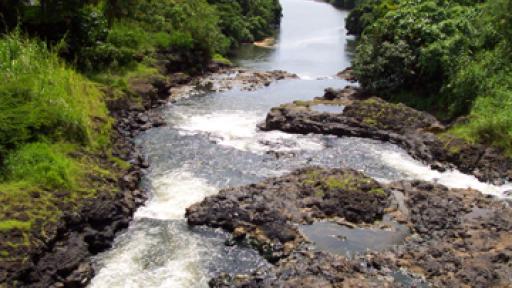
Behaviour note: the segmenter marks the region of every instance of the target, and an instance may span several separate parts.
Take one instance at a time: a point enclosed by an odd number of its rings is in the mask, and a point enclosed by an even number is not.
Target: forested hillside
[[[511,57],[512,37],[512,0],[481,1],[477,0],[437,1],[385,0],[365,0],[347,18],[347,27],[351,34],[361,35],[354,62],[354,71],[361,83],[366,89],[390,100],[404,102],[414,107],[430,111],[446,121],[459,119],[450,131],[472,142],[478,142],[503,148],[512,154],[512,61]]]

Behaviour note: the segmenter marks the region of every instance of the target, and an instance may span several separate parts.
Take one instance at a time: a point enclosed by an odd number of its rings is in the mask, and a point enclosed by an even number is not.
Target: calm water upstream
[[[185,208],[225,187],[251,183],[308,165],[319,165],[331,167],[348,167],[360,170],[382,181],[413,178],[436,181],[451,187],[473,187],[486,193],[498,195],[509,188],[491,186],[456,171],[439,173],[414,160],[396,146],[375,141],[356,138],[340,138],[314,135],[300,136],[274,132],[265,133],[257,130],[256,125],[263,120],[271,107],[294,100],[309,99],[321,95],[326,87],[344,87],[348,83],[332,78],[335,74],[350,65],[350,38],[345,36],[344,21],[347,12],[337,10],[328,4],[306,0],[282,0],[284,15],[277,45],[274,49],[247,47],[241,48],[235,60],[241,66],[262,70],[281,69],[296,73],[301,76],[301,80],[285,80],[254,92],[232,90],[228,92],[199,95],[169,105],[162,110],[169,125],[147,131],[137,139],[152,164],[142,184],[153,194],[147,204],[138,210],[129,229],[117,238],[114,247],[96,258],[97,274],[89,287],[113,288],[118,287],[207,287],[207,280],[221,271],[248,272],[267,263],[252,250],[238,247],[229,247],[222,245],[228,236],[223,231],[205,228],[189,228],[184,217]],[[281,152],[276,158],[274,151]]]

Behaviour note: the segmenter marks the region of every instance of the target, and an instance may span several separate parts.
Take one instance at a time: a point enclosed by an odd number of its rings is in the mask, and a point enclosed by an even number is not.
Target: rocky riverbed
[[[212,287],[429,287],[507,287],[511,280],[512,239],[509,234],[512,224],[512,210],[505,202],[484,196],[479,191],[468,189],[449,189],[443,186],[421,181],[403,181],[387,184],[381,184],[358,172],[351,170],[312,167],[298,170],[288,175],[269,179],[257,184],[223,190],[217,195],[209,197],[186,210],[189,225],[205,225],[224,228],[233,235],[228,245],[251,245],[275,265],[270,268],[259,270],[250,275],[235,275],[223,274],[209,282]],[[367,251],[346,255],[337,255],[314,246],[301,231],[300,225],[314,225],[320,221],[329,221],[344,228],[349,227],[348,238],[358,229],[392,230],[392,223],[398,223],[407,227],[411,233],[402,242],[380,251],[369,246]],[[348,245],[342,241],[337,245]],[[333,237],[327,234],[322,237]]]
[[[457,168],[464,173],[473,175],[482,181],[500,183],[512,180],[512,159],[505,156],[497,149],[478,144],[471,144],[448,133],[445,127],[432,116],[427,113],[418,111],[401,104],[395,104],[387,102],[377,97],[365,94],[353,87],[348,87],[342,90],[327,89],[324,96],[311,101],[298,101],[275,108],[270,111],[265,122],[259,127],[265,131],[279,130],[291,133],[309,134],[310,133],[369,138],[397,144],[407,151],[414,157],[430,165],[435,169],[443,171],[447,169]],[[319,111],[314,108],[320,106],[342,107],[338,112]]]
[[[11,287],[85,287],[95,274],[91,257],[110,248],[116,236],[127,228],[136,209],[146,201],[147,195],[139,185],[145,169],[149,167],[149,163],[134,144],[133,139],[142,132],[152,128],[166,125],[158,108],[182,97],[191,96],[191,90],[225,91],[236,87],[246,91],[270,85],[272,82],[296,77],[295,75],[281,71],[259,72],[227,67],[213,63],[208,73],[193,78],[183,73],[176,73],[165,76],[161,75],[131,79],[129,85],[130,92],[120,97],[109,97],[108,107],[115,122],[112,133],[113,155],[127,162],[131,166],[126,169],[117,166],[104,155],[76,155],[98,160],[97,165],[113,173],[109,176],[92,175],[89,180],[97,187],[103,187],[98,193],[97,197],[79,203],[78,207],[62,206],[62,211],[70,211],[62,215],[61,220],[43,227],[37,223],[33,226],[30,239],[23,239],[23,235],[16,230],[11,233],[2,233],[1,249],[12,255],[28,255],[11,261],[1,261],[0,266],[0,283],[6,283]],[[21,243],[29,240],[29,246],[11,246],[7,243]],[[110,91],[104,91],[108,96]]]
[[[297,170],[289,174],[246,186],[225,189],[188,208],[186,215],[189,225],[219,227],[231,233],[232,237],[225,245],[251,246],[272,264],[247,275],[223,273],[209,282],[211,287],[497,287],[508,287],[512,281],[512,239],[509,234],[512,228],[512,210],[508,201],[487,196],[474,189],[451,189],[439,184],[417,180],[400,181],[383,184],[355,170],[310,167]],[[512,161],[496,149],[466,142],[448,133],[446,127],[432,116],[400,104],[393,104],[364,93],[353,86],[341,90],[327,89],[324,96],[310,101],[298,101],[273,108],[260,128],[265,131],[277,130],[299,134],[329,134],[337,136],[363,137],[397,144],[415,158],[438,170],[458,169],[483,181],[501,183],[512,180]]]

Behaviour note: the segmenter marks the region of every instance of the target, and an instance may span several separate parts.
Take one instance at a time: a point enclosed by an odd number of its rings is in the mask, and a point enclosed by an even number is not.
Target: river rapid
[[[147,203],[137,211],[129,229],[117,238],[112,249],[97,256],[95,262],[97,274],[89,286],[97,288],[134,287],[206,287],[209,279],[221,272],[244,273],[269,264],[251,248],[223,245],[229,236],[223,231],[209,228],[189,228],[184,217],[186,208],[223,188],[257,182],[267,177],[281,175],[297,168],[312,165],[353,168],[384,182],[402,179],[419,179],[439,182],[449,187],[460,188],[471,187],[492,195],[501,196],[510,186],[499,187],[480,182],[473,177],[456,171],[438,172],[413,159],[395,145],[360,138],[341,138],[317,135],[291,135],[280,132],[260,132],[256,125],[264,120],[271,107],[296,100],[308,100],[321,95],[326,87],[341,88],[350,84],[333,76],[350,65],[353,40],[345,34],[344,20],[348,12],[335,9],[329,4],[306,0],[281,0],[284,14],[276,45],[273,49],[250,46],[241,47],[234,60],[239,66],[260,70],[282,69],[299,75],[301,79],[283,80],[255,91],[242,91],[235,89],[220,93],[198,93],[161,108],[168,126],[150,129],[135,140],[148,158],[151,165],[142,183],[151,194]]]

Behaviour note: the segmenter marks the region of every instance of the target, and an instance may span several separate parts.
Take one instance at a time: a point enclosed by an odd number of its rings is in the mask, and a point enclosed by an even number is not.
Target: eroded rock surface
[[[384,271],[375,268],[374,265],[379,266],[381,264],[370,259],[358,259],[357,261],[321,252],[317,252],[301,251],[292,253],[288,258],[282,260],[279,265],[265,271],[259,271],[251,275],[241,275],[231,276],[227,274],[223,274],[216,278],[210,281],[210,287],[245,287],[249,288],[268,287],[287,287],[291,288],[300,287],[319,287],[323,288],[338,287],[370,287],[375,288],[398,287],[405,287],[395,284],[393,277],[388,273],[392,270]]]
[[[512,237],[510,233],[512,229],[512,209],[504,202],[483,196],[479,191],[468,189],[449,189],[443,186],[419,181],[399,182],[390,185],[390,189],[404,193],[406,206],[409,207],[409,221],[418,236],[413,238],[405,245],[404,249],[396,254],[398,265],[425,276],[437,287],[510,287],[512,283]]]
[[[377,182],[356,171],[339,169],[329,170],[318,168],[307,168],[299,170],[284,177],[269,179],[261,183],[242,187],[223,190],[217,195],[206,198],[203,202],[197,204],[187,209],[187,215],[189,225],[206,225],[214,227],[221,227],[234,233],[235,238],[247,240],[256,247],[271,261],[276,261],[288,255],[303,239],[297,228],[294,224],[312,223],[315,219],[342,217],[355,223],[372,222],[381,218],[388,203],[388,192]]]
[[[512,283],[512,238],[510,234],[512,227],[512,209],[503,201],[487,197],[477,191],[469,189],[449,189],[441,185],[420,181],[402,181],[383,185],[355,171],[340,169],[325,169],[312,167],[298,170],[288,175],[267,180],[260,183],[237,188],[226,189],[189,208],[187,214],[189,224],[224,228],[233,233],[233,243],[248,242],[275,265],[270,268],[264,268],[249,275],[221,275],[211,281],[211,287],[429,287],[509,287]],[[313,244],[308,242],[298,229],[299,225],[313,223],[318,220],[329,221],[348,227],[383,227],[383,217],[407,225],[411,232],[402,243],[391,248],[377,251],[370,250],[350,256],[334,255],[324,251],[313,251]]]
[[[434,168],[441,170],[457,168],[463,173],[472,174],[481,180],[498,183],[508,180],[512,180],[512,159],[505,156],[497,149],[476,144],[470,144],[461,139],[445,133],[445,127],[428,113],[418,111],[401,104],[393,104],[376,97],[368,97],[354,88],[347,88],[340,91],[330,89],[326,90],[325,96],[311,101],[299,101],[274,108],[268,114],[265,122],[259,127],[264,130],[279,130],[291,133],[307,134],[311,133],[370,138],[397,144],[406,150],[415,158],[430,164]],[[330,113],[316,111],[310,107],[319,104],[340,105],[345,107],[342,113]]]

